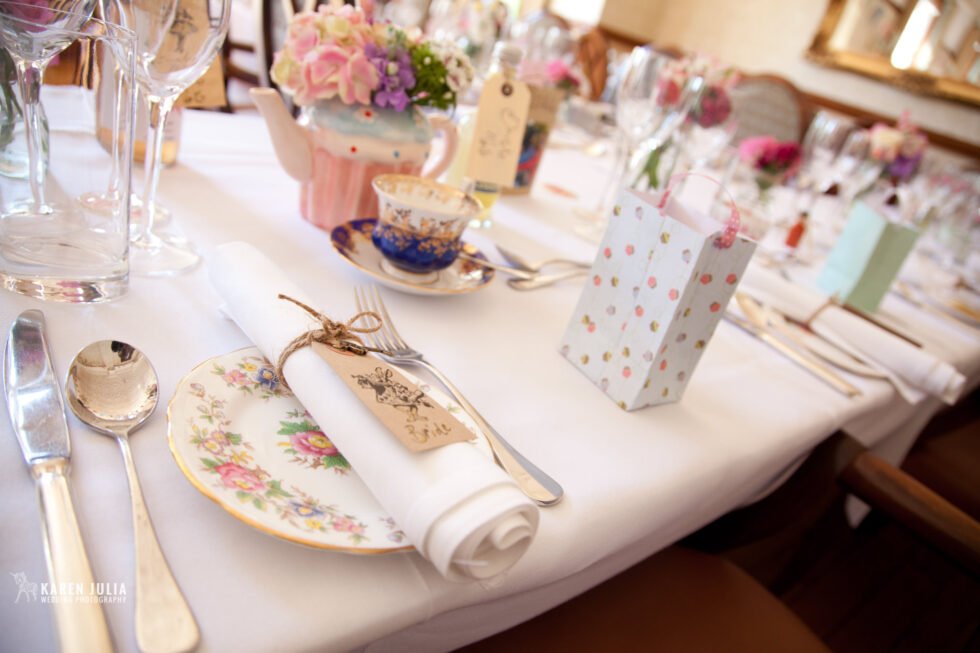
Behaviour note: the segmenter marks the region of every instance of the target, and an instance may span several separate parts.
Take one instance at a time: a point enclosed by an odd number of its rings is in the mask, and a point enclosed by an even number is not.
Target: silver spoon
[[[588,262],[584,262],[561,258],[555,258],[549,259],[536,263],[532,263],[514,252],[505,248],[495,244],[495,248],[508,263],[517,268],[533,273],[540,273],[544,267],[551,265],[558,266],[566,266],[574,268],[579,268],[587,270],[591,269],[592,264]]]
[[[66,396],[71,409],[78,418],[97,432],[115,437],[122,451],[131,495],[136,557],[136,611],[135,627],[138,647],[146,653],[182,652],[192,650],[199,641],[199,629],[191,611],[177,584],[162,552],[145,505],[129,445],[129,434],[141,426],[153,412],[158,402],[158,383],[156,374],[148,359],[138,350],[123,342],[105,340],[89,344],[77,354],[71,364],[66,384]]]

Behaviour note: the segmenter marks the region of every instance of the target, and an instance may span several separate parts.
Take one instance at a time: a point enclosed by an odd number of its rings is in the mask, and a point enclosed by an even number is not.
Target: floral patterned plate
[[[434,273],[431,281],[419,282],[406,273],[394,274],[389,270],[381,253],[374,245],[371,239],[371,233],[376,223],[376,217],[353,220],[334,228],[331,233],[331,243],[344,261],[372,277],[379,283],[395,290],[418,295],[446,295],[468,293],[484,287],[494,279],[494,270],[467,260],[457,259],[447,268]],[[482,259],[486,258],[474,245],[464,243],[462,251],[472,257]],[[428,279],[426,275],[419,275],[419,279]]]
[[[178,466],[194,487],[240,520],[268,534],[313,547],[359,554],[378,554],[412,549],[404,534],[380,506],[340,452],[290,392],[279,384],[271,365],[254,346],[213,358],[199,365],[180,381],[168,408],[168,443]],[[404,371],[405,375],[476,434],[480,433],[470,418],[446,396]],[[484,437],[472,441],[489,457],[493,457]]]

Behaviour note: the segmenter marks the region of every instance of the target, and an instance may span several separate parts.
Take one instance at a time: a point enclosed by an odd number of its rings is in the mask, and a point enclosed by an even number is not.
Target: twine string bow
[[[276,363],[275,373],[283,387],[290,388],[284,377],[283,368],[289,356],[301,349],[309,346],[315,342],[323,344],[334,349],[362,355],[369,351],[378,352],[378,349],[365,345],[360,335],[376,332],[382,328],[382,317],[374,311],[363,311],[356,314],[346,322],[337,322],[302,302],[286,295],[279,293],[278,298],[292,302],[304,310],[316,320],[320,327],[309,330],[293,339],[282,351]],[[354,326],[361,318],[369,322],[368,326]]]

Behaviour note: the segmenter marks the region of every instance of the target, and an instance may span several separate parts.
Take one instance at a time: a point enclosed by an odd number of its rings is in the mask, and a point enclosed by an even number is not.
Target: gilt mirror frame
[[[901,90],[913,93],[957,101],[973,105],[980,105],[980,87],[967,82],[913,70],[903,70],[894,68],[887,58],[870,54],[833,49],[829,45],[832,37],[836,30],[845,6],[849,0],[829,0],[822,22],[806,54],[808,59],[822,65],[854,72],[889,84]]]

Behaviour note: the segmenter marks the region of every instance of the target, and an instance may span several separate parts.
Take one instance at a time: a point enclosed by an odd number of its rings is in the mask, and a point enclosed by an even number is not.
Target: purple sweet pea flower
[[[887,166],[887,174],[893,179],[899,181],[906,181],[914,175],[922,158],[921,154],[915,156],[909,157],[899,154],[892,163]]]
[[[415,85],[415,77],[408,51],[404,48],[397,50],[393,48],[389,50],[379,47],[374,44],[368,44],[365,48],[365,55],[377,69],[380,76],[380,82],[377,90],[374,94],[373,101],[375,105],[382,108],[389,107],[401,112],[405,110],[411,101],[406,91]]]

